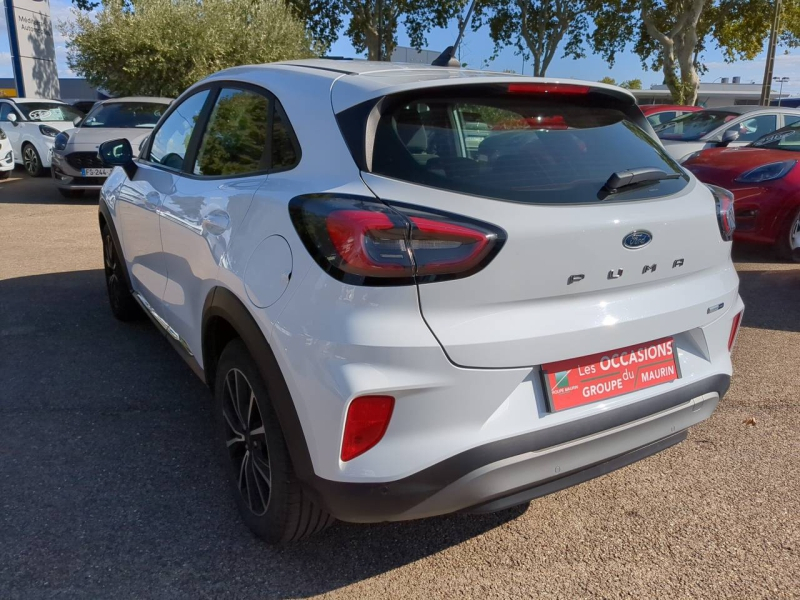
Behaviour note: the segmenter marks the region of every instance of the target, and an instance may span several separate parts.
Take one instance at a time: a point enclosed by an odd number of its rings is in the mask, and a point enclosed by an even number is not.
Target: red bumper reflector
[[[395,399],[390,396],[364,396],[354,399],[349,406],[345,423],[341,454],[341,460],[346,462],[364,453],[376,445],[383,437],[387,429],[392,415]]]
[[[731,351],[735,342],[741,321],[743,312],[740,312],[734,317],[731,328],[728,344],[728,348],[729,352]]]

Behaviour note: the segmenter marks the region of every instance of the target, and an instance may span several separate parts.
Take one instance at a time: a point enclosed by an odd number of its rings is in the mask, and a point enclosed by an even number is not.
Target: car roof
[[[733,106],[706,108],[705,110],[709,111],[723,112],[727,112],[739,114],[746,114],[757,111],[778,112],[785,112],[793,114],[797,114],[799,112],[797,109],[789,107],[766,106],[754,105],[737,105]]]
[[[644,114],[648,114],[677,110],[696,112],[704,109],[703,107],[684,105],[660,104],[649,104],[645,105],[638,105]]]
[[[96,102],[100,104],[123,103],[148,103],[169,104],[174,100],[173,98],[159,97],[135,96],[129,97],[111,98]]]
[[[357,59],[333,59],[317,58],[235,67],[221,71],[209,77],[207,81],[230,78],[240,79],[262,84],[269,88],[269,75],[277,72],[292,73],[306,77],[310,75],[329,80],[333,90],[333,105],[336,112],[370,99],[389,94],[417,89],[466,84],[495,83],[552,83],[589,85],[594,88],[607,90],[626,102],[635,103],[635,99],[630,92],[621,88],[601,83],[547,77],[543,78],[524,76],[513,73],[504,73],[447,67],[437,67],[423,64],[368,61]]]
[[[44,102],[50,102],[60,104],[67,104],[60,100],[47,98],[29,97],[24,98],[3,98],[9,100],[17,104],[33,103]]]

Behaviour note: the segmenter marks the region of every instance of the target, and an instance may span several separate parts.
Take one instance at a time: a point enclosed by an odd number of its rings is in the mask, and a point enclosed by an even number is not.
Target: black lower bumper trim
[[[333,481],[314,476],[304,482],[309,492],[332,515],[344,521],[363,522],[377,522],[390,520],[406,512],[467,474],[486,465],[528,452],[538,451],[608,430],[673,408],[705,394],[715,392],[722,398],[729,388],[731,378],[727,375],[719,374],[682,387],[670,389],[650,398],[578,421],[556,426],[479,446],[465,451],[402,479],[381,483],[357,483]]]
[[[655,454],[681,442],[686,439],[689,432],[685,430],[668,437],[594,465],[554,478],[537,483],[534,487],[524,489],[469,509],[464,512],[477,513],[489,513],[507,509],[556,492],[607,474]]]

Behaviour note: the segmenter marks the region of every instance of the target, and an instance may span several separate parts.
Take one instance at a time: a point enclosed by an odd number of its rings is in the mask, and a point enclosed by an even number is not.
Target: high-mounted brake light
[[[712,185],[706,185],[711,191],[715,199],[718,224],[723,241],[731,241],[736,227],[735,223],[734,202],[734,196],[729,190]]]
[[[385,204],[377,200],[352,196],[316,195],[295,198],[290,204],[290,212],[293,223],[310,254],[323,269],[336,278],[347,283],[366,285],[399,285],[430,282],[467,276],[478,271],[491,261],[505,240],[505,233],[497,227],[460,216],[435,212],[420,208]]]
[[[531,94],[550,94],[573,95],[583,95],[588,94],[591,88],[589,86],[572,84],[550,83],[514,83],[508,85],[508,93]]]
[[[393,411],[395,400],[392,396],[375,395],[358,397],[353,400],[348,408],[344,429],[341,451],[341,460],[346,462],[364,453],[376,445],[383,437],[388,427]]]

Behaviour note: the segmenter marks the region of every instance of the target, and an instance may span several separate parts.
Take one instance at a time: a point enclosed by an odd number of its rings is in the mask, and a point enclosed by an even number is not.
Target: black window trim
[[[270,91],[260,86],[246,82],[227,80],[214,80],[192,88],[189,93],[185,93],[173,102],[149,135],[145,147],[136,161],[147,166],[194,180],[206,180],[235,179],[255,177],[292,170],[298,166],[302,157],[301,148],[295,132],[278,98]],[[256,93],[265,97],[269,100],[271,108],[268,118],[268,133],[261,164],[264,168],[252,172],[212,176],[194,174],[193,168],[199,149],[200,142],[205,134],[211,114],[222,89],[236,89]],[[189,141],[181,170],[171,169],[150,160],[150,153],[153,140],[163,124],[186,99],[207,90],[209,94],[199,114],[198,120]],[[296,155],[295,162],[289,167],[271,168],[272,135],[275,109],[278,111],[285,124]]]

